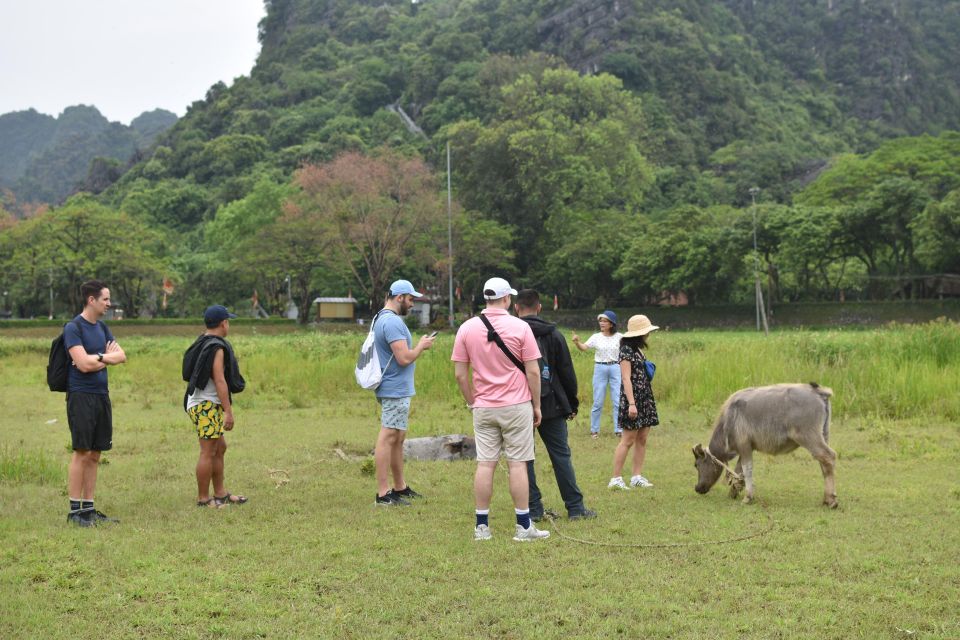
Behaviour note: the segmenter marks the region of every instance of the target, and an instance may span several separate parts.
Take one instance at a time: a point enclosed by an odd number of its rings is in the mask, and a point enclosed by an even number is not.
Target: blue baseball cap
[[[205,325],[209,328],[217,327],[223,320],[237,318],[237,315],[229,312],[226,307],[219,305],[213,305],[206,308],[204,315],[204,319]]]
[[[597,316],[597,321],[601,318],[605,318],[610,321],[613,325],[617,325],[618,321],[617,316],[615,312],[611,310],[605,310]]]
[[[411,282],[402,279],[394,282],[390,285],[390,296],[407,295],[411,295],[415,297],[422,297],[423,294],[415,290]]]

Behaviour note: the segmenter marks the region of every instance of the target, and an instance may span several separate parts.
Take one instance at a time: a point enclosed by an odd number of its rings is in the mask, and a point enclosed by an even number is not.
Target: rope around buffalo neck
[[[728,475],[728,484],[731,477],[739,481],[743,481],[742,475],[733,470],[725,463],[710,452],[709,447],[705,448],[701,447],[706,454],[726,471]]]

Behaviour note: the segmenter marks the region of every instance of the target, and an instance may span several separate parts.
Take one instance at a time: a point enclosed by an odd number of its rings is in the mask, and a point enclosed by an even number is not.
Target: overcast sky
[[[203,98],[208,88],[220,80],[230,84],[238,76],[249,75],[259,51],[256,27],[265,13],[263,0],[0,0],[0,114],[32,108],[56,117],[68,106],[79,104],[94,105],[110,120],[128,123],[142,112],[161,107],[182,116],[190,103]]]

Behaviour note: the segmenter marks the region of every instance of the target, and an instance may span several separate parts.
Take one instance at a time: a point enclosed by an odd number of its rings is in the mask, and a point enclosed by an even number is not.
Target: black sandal
[[[222,504],[218,503],[215,498],[209,498],[204,501],[197,501],[197,506],[202,508],[206,507],[207,508],[221,508]]]
[[[241,495],[233,495],[228,492],[223,497],[214,497],[213,499],[219,506],[230,505],[240,505],[248,502],[248,498]]]

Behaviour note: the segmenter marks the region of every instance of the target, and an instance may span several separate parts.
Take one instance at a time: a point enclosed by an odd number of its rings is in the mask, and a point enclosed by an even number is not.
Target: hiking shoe
[[[591,438],[596,440],[597,439],[599,438],[599,433],[595,432],[591,432]]]
[[[549,531],[542,531],[537,529],[534,524],[531,524],[529,528],[525,529],[517,523],[516,528],[516,533],[512,540],[522,542],[532,541],[547,538],[551,535]]]
[[[624,482],[622,475],[611,479],[608,484],[608,488],[611,489],[629,490],[629,488]]]
[[[652,488],[654,485],[641,475],[636,475],[631,477],[630,485],[633,487],[637,487]]]
[[[67,518],[68,523],[81,527],[90,527],[95,526],[95,523],[91,516],[91,511],[79,511],[77,512],[72,512],[68,513]]]
[[[410,506],[410,502],[399,496],[391,489],[388,493],[383,496],[376,495],[375,506]]]
[[[109,517],[101,511],[96,510],[91,512],[90,520],[95,524],[114,523],[118,524],[120,522],[119,519]]]
[[[569,520],[589,519],[597,517],[597,512],[593,510],[584,507],[581,511],[571,512],[567,515]]]
[[[492,533],[488,525],[480,524],[475,527],[474,536],[474,540],[477,541],[490,540],[492,537]]]
[[[392,493],[395,495],[405,499],[410,499],[423,498],[423,495],[415,491],[408,485],[402,491],[392,490]]]

